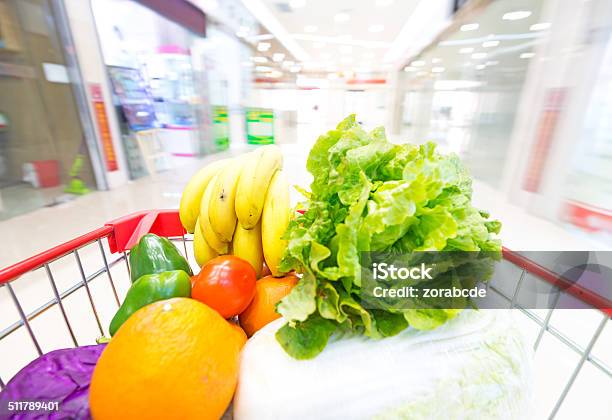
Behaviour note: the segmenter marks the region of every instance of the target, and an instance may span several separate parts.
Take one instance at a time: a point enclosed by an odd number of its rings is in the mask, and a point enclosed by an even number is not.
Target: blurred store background
[[[0,0],[0,219],[15,223],[16,218],[44,207],[61,206],[98,191],[112,191],[130,183],[184,167],[196,159],[257,144],[276,142],[306,152],[319,134],[352,112],[368,128],[384,124],[392,141],[420,143],[432,139],[446,151],[459,153],[472,171],[482,197],[556,226],[575,238],[609,249],[612,243],[612,2],[608,0],[564,1],[556,0],[190,0]],[[529,224],[527,235],[538,236],[538,227]]]

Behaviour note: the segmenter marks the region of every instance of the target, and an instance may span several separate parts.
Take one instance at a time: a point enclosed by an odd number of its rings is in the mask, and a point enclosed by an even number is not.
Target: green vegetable
[[[278,340],[289,354],[296,358],[315,357],[324,347],[328,339],[304,340],[299,338],[328,336],[329,326],[309,321],[313,318],[330,320],[335,327],[379,338],[395,335],[410,325],[418,329],[433,329],[455,317],[460,309],[434,309],[418,307],[414,309],[381,308],[369,309],[361,304],[362,270],[361,253],[370,251],[387,252],[410,255],[425,251],[485,251],[500,255],[501,244],[494,236],[501,228],[500,222],[488,220],[488,214],[471,206],[471,178],[456,155],[442,155],[436,152],[433,142],[418,146],[410,144],[393,144],[387,141],[383,128],[377,128],[369,133],[363,130],[351,115],[339,124],[337,128],[319,137],[308,157],[307,168],[314,178],[305,203],[299,204],[307,211],[291,222],[285,236],[289,243],[280,267],[282,271],[296,270],[305,274],[303,279],[279,304],[277,309],[290,323],[276,334]],[[463,278],[445,277],[461,287],[473,272],[466,266],[461,271]],[[468,261],[464,254],[453,258],[450,267]],[[299,334],[289,335],[289,329],[300,329]],[[324,331],[320,335],[308,329]]]
[[[132,284],[123,303],[111,321],[109,329],[109,333],[113,336],[119,328],[134,312],[147,305],[157,301],[168,299],[175,297],[191,297],[191,280],[188,274],[182,270],[175,270],[166,272],[144,275]]]
[[[182,256],[174,244],[164,237],[160,237],[154,234],[148,234],[143,236],[137,244],[130,251],[129,259],[131,274],[132,283],[144,275],[176,270],[182,270],[191,276],[193,274],[189,264],[186,259]]]

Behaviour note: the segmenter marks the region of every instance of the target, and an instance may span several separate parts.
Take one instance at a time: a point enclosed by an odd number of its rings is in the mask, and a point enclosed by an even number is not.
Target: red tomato
[[[229,255],[224,255],[213,259],[203,266],[192,288],[192,297],[216,310],[226,319],[238,315],[245,310],[255,295],[256,273],[250,263],[240,258]]]

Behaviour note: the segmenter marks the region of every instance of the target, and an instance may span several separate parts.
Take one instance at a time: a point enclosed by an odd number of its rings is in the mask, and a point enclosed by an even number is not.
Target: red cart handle
[[[13,265],[0,269],[0,285],[13,280],[28,272],[38,268],[83,246],[100,239],[107,237],[111,253],[123,252],[130,249],[145,233],[153,233],[160,236],[173,237],[184,235],[185,231],[180,221],[178,210],[155,210],[134,213],[107,223],[102,227],[49,249]]]

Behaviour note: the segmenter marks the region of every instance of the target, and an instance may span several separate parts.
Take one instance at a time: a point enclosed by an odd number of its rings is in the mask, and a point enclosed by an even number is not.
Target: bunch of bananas
[[[286,247],[286,241],[281,239],[289,223],[290,215],[289,186],[282,172],[282,156],[279,146],[269,145],[231,159],[216,161],[203,168],[194,175],[184,189],[180,204],[179,215],[184,228],[190,233],[194,233],[194,252],[197,263],[201,266],[218,255],[230,254],[235,255],[251,263],[259,278],[262,272],[264,260],[274,277],[284,275],[278,268],[283,253]]]

